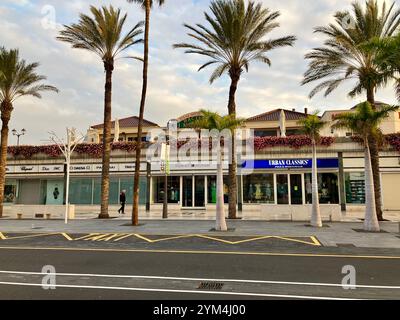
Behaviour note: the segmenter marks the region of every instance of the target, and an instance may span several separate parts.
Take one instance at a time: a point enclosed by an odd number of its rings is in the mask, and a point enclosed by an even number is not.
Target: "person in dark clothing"
[[[125,211],[126,196],[126,192],[124,189],[120,194],[119,200],[121,205],[121,207],[118,211],[118,213],[120,213],[125,214],[124,209]]]

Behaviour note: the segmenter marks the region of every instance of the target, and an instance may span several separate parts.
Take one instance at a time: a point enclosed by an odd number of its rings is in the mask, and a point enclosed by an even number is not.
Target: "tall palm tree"
[[[332,128],[346,128],[359,135],[362,139],[364,147],[365,159],[365,191],[366,207],[364,225],[364,230],[379,232],[380,230],[376,212],[375,199],[375,193],[373,189],[374,183],[374,177],[372,171],[370,148],[370,137],[374,135],[375,139],[380,135],[379,125],[382,121],[384,119],[388,117],[390,112],[396,111],[400,108],[396,106],[385,106],[379,107],[379,110],[374,110],[372,106],[369,102],[365,102],[358,105],[354,113],[350,112],[337,115],[335,118],[336,121]]]
[[[127,18],[127,14],[121,16],[121,9],[116,9],[112,6],[99,8],[92,6],[90,8],[93,17],[83,14],[80,15],[79,23],[64,27],[57,39],[71,44],[73,48],[83,49],[96,54],[101,58],[104,66],[105,74],[104,122],[103,127],[103,144],[102,167],[101,194],[101,210],[99,218],[109,218],[108,210],[109,200],[109,174],[111,146],[112,141],[111,136],[112,94],[112,77],[114,69],[115,59],[123,52],[132,46],[143,41],[137,37],[143,33],[141,27],[144,22],[140,22],[124,35],[123,30]]]
[[[12,50],[7,50],[4,48],[0,48],[0,107],[2,124],[1,133],[0,162],[0,218],[3,214],[3,208],[5,181],[7,154],[9,127],[8,126],[14,107],[14,103],[18,98],[26,96],[32,96],[37,98],[41,98],[41,93],[47,91],[59,92],[57,88],[53,86],[43,84],[42,81],[46,80],[46,77],[36,73],[36,70],[39,66],[38,62],[29,64],[24,60],[20,58],[18,49]]]
[[[349,93],[350,98],[366,92],[367,100],[375,109],[375,91],[387,84],[386,78],[381,75],[374,61],[375,52],[367,50],[360,45],[374,38],[382,38],[394,35],[400,25],[400,10],[396,10],[394,4],[387,6],[385,2],[379,7],[377,0],[367,0],[364,7],[361,2],[353,2],[351,11],[343,11],[335,13],[335,22],[323,27],[317,27],[314,32],[328,37],[323,47],[317,48],[306,55],[306,59],[310,60],[309,67],[304,76],[303,85],[317,81],[322,81],[310,92],[310,98],[322,90],[326,97],[343,83],[353,80],[354,86]],[[370,144],[374,181],[375,202],[378,219],[383,220],[381,201],[381,187],[379,171],[379,149],[377,141],[372,140]]]
[[[165,0],[126,0],[130,3],[137,3],[141,5],[145,11],[145,26],[144,47],[143,68],[143,72],[142,89],[140,106],[139,113],[139,118],[137,138],[138,143],[136,149],[135,170],[134,177],[133,200],[132,223],[136,227],[139,223],[138,219],[139,211],[139,183],[140,175],[141,153],[142,148],[141,141],[142,143],[143,123],[148,82],[149,47],[150,16],[151,9],[154,2],[157,2],[160,7],[165,3]]]
[[[228,231],[225,218],[224,201],[223,174],[223,158],[221,150],[221,134],[224,130],[228,130],[231,132],[239,127],[244,123],[245,119],[241,119],[237,118],[233,115],[222,116],[215,112],[204,110],[200,110],[200,118],[194,121],[190,126],[190,127],[198,129],[206,129],[210,131],[212,138],[217,140],[215,148],[215,153],[217,157],[217,191],[216,214],[216,222],[215,231]]]
[[[375,38],[364,45],[364,48],[369,51],[376,52],[374,63],[378,66],[380,71],[385,78],[395,80],[395,89],[398,101],[400,101],[400,31],[396,36],[383,38],[384,39]]]
[[[186,49],[185,53],[202,55],[211,59],[200,67],[199,71],[209,66],[216,66],[210,78],[211,85],[218,78],[225,74],[229,75],[231,82],[229,91],[228,110],[230,115],[236,115],[236,103],[235,98],[238,86],[242,73],[249,70],[250,62],[258,61],[270,65],[271,62],[267,55],[268,52],[279,47],[292,46],[296,39],[293,35],[275,39],[264,39],[270,32],[280,26],[276,19],[280,16],[280,12],[272,12],[268,9],[263,8],[262,4],[248,1],[246,5],[244,0],[213,0],[210,6],[212,14],[204,13],[208,26],[198,24],[194,26],[183,24],[189,30],[188,35],[197,42],[193,44],[187,43],[174,44],[174,48],[181,48]],[[235,143],[232,143],[232,153],[229,168],[229,218],[236,219],[237,190],[236,163],[235,155],[236,155]]]
[[[320,210],[319,202],[318,183],[317,160],[317,144],[320,138],[320,132],[327,123],[327,122],[321,120],[321,119],[318,115],[318,110],[316,112],[310,115],[306,118],[299,120],[298,122],[302,127],[302,131],[311,139],[312,143],[312,206],[311,221],[311,225],[315,227],[322,227],[322,220]]]

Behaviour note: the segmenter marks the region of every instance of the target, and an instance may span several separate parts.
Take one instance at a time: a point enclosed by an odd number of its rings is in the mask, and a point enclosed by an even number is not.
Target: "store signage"
[[[64,171],[64,167],[61,163],[60,165],[43,165],[39,166],[39,172],[42,173],[51,173],[62,172]]]
[[[272,159],[270,160],[252,160],[246,161],[242,164],[243,169],[304,169],[312,169],[312,159]],[[339,168],[339,162],[337,158],[326,158],[324,159],[317,159],[317,168]]]
[[[104,167],[100,164],[98,164],[93,166],[93,171],[97,172],[101,172],[102,171],[102,167]],[[110,164],[110,171],[115,172],[115,171],[119,171],[119,167],[118,164]]]
[[[6,173],[13,173],[15,169],[15,167],[13,166],[6,166]]]
[[[73,172],[92,172],[93,170],[93,166],[91,165],[71,165],[70,167],[70,171]]]
[[[13,173],[39,173],[43,174],[48,173],[64,173],[64,164],[58,164],[56,165],[31,165],[9,166],[6,167],[6,173],[10,174]],[[70,172],[76,173],[101,172],[102,170],[102,164],[71,164],[70,167]],[[131,164],[127,163],[123,164],[116,163],[114,164],[110,164],[110,172],[133,172],[135,169],[135,164]],[[141,167],[141,171],[146,171],[146,164],[142,162]]]
[[[217,168],[216,162],[206,162],[196,161],[190,162],[187,161],[183,162],[171,162],[170,165],[170,170],[173,171],[196,170],[216,170]],[[161,162],[153,162],[152,165],[152,170],[155,171],[160,171],[161,167]],[[228,164],[229,163],[225,162],[223,164],[223,168],[226,169],[228,168]]]
[[[16,166],[15,168],[15,172],[18,173],[37,173],[39,168],[37,165],[24,165],[20,166]]]

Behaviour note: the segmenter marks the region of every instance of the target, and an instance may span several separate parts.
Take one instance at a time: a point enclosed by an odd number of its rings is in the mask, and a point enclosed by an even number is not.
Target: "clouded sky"
[[[79,12],[88,13],[90,3],[96,6],[112,4],[128,12],[128,25],[132,26],[144,17],[140,7],[122,0],[62,0],[0,0],[0,44],[8,48],[19,48],[22,56],[29,62],[37,61],[41,63],[39,71],[48,77],[48,82],[60,89],[60,94],[46,93],[41,100],[33,98],[24,98],[17,101],[10,127],[18,129],[26,128],[29,134],[20,141],[25,144],[43,144],[48,138],[48,131],[55,131],[61,135],[67,126],[74,126],[84,133],[90,125],[102,123],[103,113],[104,75],[102,63],[96,55],[80,50],[69,48],[66,44],[58,42],[55,38],[62,25],[77,22]],[[311,86],[302,87],[298,85],[307,66],[303,56],[312,48],[320,45],[324,39],[312,32],[314,27],[327,24],[335,11],[349,8],[351,0],[257,0],[273,10],[279,10],[281,27],[271,33],[271,38],[295,34],[298,39],[294,48],[279,49],[270,53],[272,67],[256,63],[251,66],[248,74],[244,74],[239,86],[238,97],[238,114],[243,117],[251,116],[280,107],[302,111],[306,107],[312,110],[341,109],[348,108],[361,101],[362,97],[351,100],[346,95],[351,85],[341,87],[326,99],[321,94],[310,100],[308,96]],[[189,112],[204,108],[226,113],[229,82],[226,76],[210,85],[208,81],[211,69],[197,72],[198,67],[206,61],[200,56],[186,55],[180,50],[172,50],[172,44],[188,40],[182,23],[203,23],[203,13],[208,7],[210,0],[166,0],[166,6],[153,10],[151,23],[150,72],[148,96],[145,118],[163,125],[170,119]],[[141,64],[132,60],[122,59],[117,61],[114,75],[113,118],[121,118],[138,114],[141,85]],[[395,103],[394,90],[390,87],[378,92],[377,99],[390,103]],[[129,55],[141,55],[142,47],[138,44]],[[56,27],[50,24],[54,15]],[[11,137],[11,144],[15,144],[15,138]]]

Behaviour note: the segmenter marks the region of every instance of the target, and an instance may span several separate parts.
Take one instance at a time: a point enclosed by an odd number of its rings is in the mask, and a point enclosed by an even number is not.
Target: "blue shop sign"
[[[269,160],[254,160],[244,161],[242,168],[245,169],[297,169],[303,169],[312,168],[312,159],[271,159]],[[325,158],[323,159],[317,159],[317,168],[339,168],[339,160],[336,158]]]

